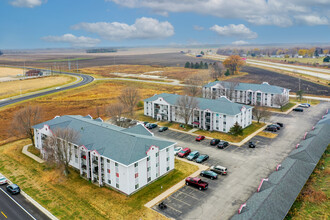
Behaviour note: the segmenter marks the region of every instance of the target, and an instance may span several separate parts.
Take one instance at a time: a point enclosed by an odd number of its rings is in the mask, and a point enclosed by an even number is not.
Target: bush
[[[143,101],[139,101],[137,104],[138,109],[140,109],[144,107],[144,102]]]

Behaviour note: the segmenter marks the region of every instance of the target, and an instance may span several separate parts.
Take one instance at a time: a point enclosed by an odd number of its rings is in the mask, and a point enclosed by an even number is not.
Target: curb
[[[44,163],[45,161],[40,158],[29,152],[28,151],[28,147],[33,145],[31,144],[24,146],[22,150],[22,153],[34,160],[39,163]]]

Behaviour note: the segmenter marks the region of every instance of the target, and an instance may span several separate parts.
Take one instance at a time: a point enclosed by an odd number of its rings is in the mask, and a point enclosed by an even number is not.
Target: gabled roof
[[[236,90],[240,90],[244,91],[248,90],[257,91],[261,91],[265,93],[280,94],[282,94],[285,88],[280,87],[278,86],[270,85],[267,83],[258,84],[246,83],[238,83],[238,84],[235,88]],[[231,84],[230,82],[222,81],[213,81],[215,82],[211,82],[203,86],[207,88],[212,87],[218,84],[219,84],[225,87],[226,88],[230,88]],[[285,90],[289,90],[291,89],[287,89]]]
[[[71,128],[79,133],[79,138],[76,144],[80,146],[83,145],[89,150],[95,150],[102,155],[125,165],[129,165],[137,161],[146,157],[146,153],[151,146],[157,146],[161,150],[175,144],[175,143],[163,140],[152,136],[144,127],[139,126],[126,129],[96,120],[91,119],[88,117],[83,117],[79,115],[67,115],[65,116],[57,117],[53,119],[34,126],[32,128],[40,129],[45,125],[49,126],[51,130],[59,128]]]
[[[149,136],[153,136],[153,134],[149,131],[148,130],[143,124],[136,124],[138,125],[128,128],[122,130],[122,131],[136,134]]]
[[[226,98],[224,97],[222,97],[218,99],[195,98],[198,102],[198,108],[202,110],[204,110],[209,109],[210,111],[224,114],[229,115],[236,115],[240,113],[243,106],[247,109],[251,109],[253,107],[246,105],[244,105],[232,102]],[[175,94],[162,93],[162,94],[155,95],[151,97],[144,100],[145,102],[149,102],[157,100],[158,98],[162,98],[168,103],[172,105],[177,105],[177,100],[181,97],[183,96]]]

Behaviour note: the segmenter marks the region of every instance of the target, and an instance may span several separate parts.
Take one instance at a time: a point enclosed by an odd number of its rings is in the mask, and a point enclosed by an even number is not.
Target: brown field
[[[23,80],[19,80],[6,82],[1,82],[0,85],[0,98],[5,98],[9,97],[39,90],[57,86],[69,83],[69,82],[73,82],[75,79],[74,77],[66,76],[60,75],[62,76],[54,76],[39,78],[35,78]]]
[[[8,77],[17,76],[19,74],[23,74],[23,69],[16,68],[0,67],[0,78],[3,77]]]
[[[178,86],[169,86],[150,83],[131,82],[121,81],[108,81],[104,82],[95,82],[90,85],[67,91],[64,91],[55,95],[51,95],[42,97],[12,106],[0,109],[0,116],[1,120],[0,127],[0,144],[15,139],[9,131],[10,125],[16,111],[27,105],[37,105],[41,107],[44,113],[42,119],[43,120],[49,120],[58,115],[74,114],[85,115],[89,114],[94,117],[105,117],[105,107],[109,104],[117,101],[117,98],[120,94],[121,90],[127,87],[138,87],[141,94],[142,100],[155,94],[158,94],[163,92],[174,93],[182,93],[182,87]]]

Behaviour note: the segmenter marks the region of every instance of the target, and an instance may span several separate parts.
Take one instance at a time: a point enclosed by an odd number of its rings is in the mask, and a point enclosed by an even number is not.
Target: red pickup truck
[[[187,177],[185,181],[187,186],[190,185],[196,187],[200,190],[204,189],[205,191],[208,187],[208,183],[204,181],[203,182],[200,178],[194,177]]]

